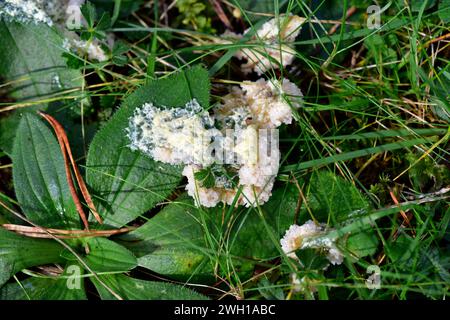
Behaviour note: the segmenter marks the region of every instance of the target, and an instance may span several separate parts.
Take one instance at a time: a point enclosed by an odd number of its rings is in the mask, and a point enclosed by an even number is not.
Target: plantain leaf
[[[178,279],[197,279],[211,276],[212,270],[206,250],[202,227],[199,221],[198,210],[193,204],[191,199],[183,197],[165,207],[164,209],[142,226],[136,230],[120,238],[123,244],[135,253],[138,258],[139,265],[158,273]]]
[[[79,227],[79,217],[73,200],[70,193],[64,167],[64,160],[59,146],[56,139],[47,126],[35,115],[27,113],[23,115],[16,133],[12,157],[13,163],[13,178],[16,195],[22,210],[28,218],[38,225],[53,228],[63,228],[67,229]]]
[[[22,102],[43,99],[50,94],[58,93],[71,88],[81,87],[83,79],[78,71],[68,69],[62,55],[64,38],[54,29],[44,24],[22,24],[12,21],[4,21],[0,20],[0,77],[11,85],[7,87],[6,94]],[[0,148],[11,155],[12,145],[16,129],[20,121],[19,112],[13,112],[10,116],[0,119],[0,125],[6,130],[0,130]],[[38,102],[20,112],[29,112],[38,109],[44,109],[47,105]]]
[[[57,263],[63,261],[61,254],[63,248],[60,244],[52,240],[36,239],[23,236],[17,234],[6,230],[0,227],[0,288],[13,275],[25,268],[52,263]]]
[[[158,273],[166,275],[179,280],[208,281],[214,278],[214,269],[211,261],[219,259],[226,265],[225,259],[230,258],[235,271],[243,275],[254,269],[255,264],[265,259],[275,258],[279,253],[277,247],[279,238],[294,221],[298,196],[294,189],[290,187],[277,190],[269,201],[263,208],[263,216],[254,210],[249,210],[244,208],[232,209],[232,214],[223,215],[223,211],[231,208],[220,207],[211,209],[205,212],[195,207],[192,199],[183,196],[170,204],[145,224],[136,230],[119,238],[122,243],[136,254],[139,265]],[[216,248],[214,243],[207,242],[207,234],[216,239],[220,239],[223,234],[230,234],[224,244]],[[277,241],[270,237],[267,232],[271,232]]]
[[[82,269],[77,265],[69,265],[61,276],[44,278],[36,277],[30,277],[19,282],[7,284],[0,289],[0,300],[83,300],[87,299],[84,288],[84,284],[83,280],[80,276],[82,275]],[[72,270],[78,270],[75,272]]]
[[[135,257],[132,252],[131,252],[119,244],[104,238],[96,237],[98,238],[89,238],[85,241],[89,248],[89,253],[86,257],[86,262],[94,271],[99,272],[129,271],[138,265]]]
[[[127,147],[129,143],[125,130],[135,109],[148,102],[161,106],[176,107],[182,106],[194,97],[205,109],[209,105],[209,82],[207,71],[199,65],[192,68],[163,79],[153,81],[148,85],[142,87],[127,98],[114,116],[95,136],[89,150],[87,160],[87,182],[95,192],[95,198],[100,214],[105,218],[105,225],[119,227],[133,220],[169,195],[181,179],[181,168],[154,161],[138,151],[132,151]]]
[[[145,281],[143,280],[134,279],[124,275],[109,275],[100,277],[103,282],[115,293],[123,299],[130,300],[206,300],[206,297],[194,291],[182,286],[164,282]],[[103,300],[112,300],[116,299],[105,287],[100,284],[97,279],[91,278],[96,287],[100,295]]]

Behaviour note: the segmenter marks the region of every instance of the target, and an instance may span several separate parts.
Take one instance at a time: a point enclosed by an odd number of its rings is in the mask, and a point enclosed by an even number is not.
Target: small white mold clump
[[[305,19],[295,15],[289,15],[287,16],[282,16],[278,19],[274,18],[264,23],[261,27],[249,40],[250,44],[255,42],[256,46],[249,48],[244,48],[235,53],[235,57],[239,59],[248,61],[241,66],[242,71],[247,74],[253,71],[260,75],[270,69],[278,69],[281,64],[284,67],[291,64],[295,56],[295,50],[291,47],[299,33],[302,25]],[[251,29],[244,31],[244,35],[240,35],[227,31],[224,36],[234,39],[233,42],[244,37]],[[219,40],[219,42],[226,43],[230,43],[230,41],[224,40]]]
[[[72,52],[80,56],[87,56],[88,60],[96,60],[100,62],[107,61],[109,58],[101,47],[100,43],[95,39],[91,41],[79,40],[77,35],[71,39],[65,38],[63,44],[63,48],[67,51]]]
[[[313,220],[309,220],[302,225],[291,225],[289,229],[286,232],[284,236],[280,241],[281,246],[284,253],[291,258],[298,259],[295,253],[296,250],[308,248],[322,249],[326,251],[327,257],[331,264],[338,265],[342,263],[344,256],[336,246],[333,240],[327,238],[323,238],[319,240],[311,239],[311,238],[325,234],[326,229],[326,225],[322,224],[316,224]]]
[[[298,293],[299,292],[304,293],[308,292],[312,294],[318,291],[316,286],[315,285],[316,281],[307,277],[308,276],[304,276],[300,279],[296,273],[292,273],[290,276],[293,291]]]

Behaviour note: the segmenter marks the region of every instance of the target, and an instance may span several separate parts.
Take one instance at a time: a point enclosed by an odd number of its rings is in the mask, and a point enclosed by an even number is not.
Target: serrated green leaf
[[[294,223],[296,210],[298,203],[298,192],[293,185],[289,185],[285,188],[281,188],[274,191],[270,199],[262,208],[264,216],[260,216],[256,210],[246,210],[236,222],[234,222],[235,228],[231,235],[230,248],[231,252],[236,256],[260,260],[277,257],[279,253],[277,246],[279,246],[279,240],[288,228]],[[275,238],[277,242],[269,236],[267,227]]]
[[[96,31],[103,31],[108,29],[111,25],[111,17],[109,13],[107,12],[106,12],[102,14],[102,15],[96,26]]]
[[[210,168],[206,168],[194,173],[194,176],[197,181],[199,181],[201,186],[205,188],[211,188],[215,186],[215,182],[216,180],[214,175]]]
[[[437,97],[432,97],[431,99],[433,102],[432,110],[436,116],[445,121],[450,124],[450,107],[447,100],[442,100],[441,98]]]
[[[413,253],[415,248],[413,247],[414,243],[413,239],[406,235],[401,234],[396,241],[392,241],[388,244],[388,248],[387,252],[389,257],[391,261],[398,264],[403,263],[409,259]]]
[[[107,124],[95,136],[89,150],[87,161],[87,182],[95,192],[95,200],[99,211],[105,220],[105,225],[109,225],[119,227],[133,220],[169,195],[181,179],[181,168],[154,161],[147,156],[137,151],[132,151],[127,147],[130,143],[125,130],[128,126],[129,119],[132,115],[135,109],[150,101],[159,106],[176,107],[183,106],[194,97],[206,109],[209,103],[209,80],[205,68],[198,66],[162,79],[153,81],[139,89],[125,100],[121,107]]]
[[[22,210],[28,218],[38,225],[53,228],[79,228],[79,217],[73,200],[70,193],[65,171],[63,157],[56,138],[49,129],[38,116],[28,113],[23,115],[16,133],[12,155],[13,165],[13,178],[16,195]]]
[[[68,68],[73,69],[81,69],[84,65],[84,61],[77,56],[72,53],[66,52],[65,51],[62,55],[62,57],[66,59],[66,64]]]
[[[86,21],[88,27],[91,28],[94,26],[94,22],[96,21],[97,17],[97,15],[95,7],[92,3],[88,1],[88,2],[82,5],[80,9],[81,12]]]
[[[109,275],[107,276],[100,276],[101,280],[114,292],[119,295],[122,299],[129,300],[206,300],[206,297],[192,290],[182,286],[164,282],[145,281],[131,278],[124,275]],[[92,278],[92,280],[96,287],[100,295],[103,300],[115,300],[116,298],[103,286],[96,279]]]
[[[450,0],[441,0],[439,6],[439,10],[438,14],[440,19],[445,23],[449,23],[450,21]]]
[[[365,232],[360,232],[349,236],[346,241],[346,248],[349,252],[351,254],[357,257],[357,258],[361,258],[366,256],[373,255],[376,251],[379,243],[378,239],[376,235],[373,231],[367,231]]]
[[[333,222],[342,222],[351,218],[355,218],[355,211],[368,209],[369,205],[367,200],[354,185],[328,171],[323,170],[313,173],[309,185],[307,195],[308,205],[312,213],[316,219],[322,222],[326,222],[330,216]]]
[[[297,250],[295,253],[299,260],[301,268],[304,270],[321,270],[328,266],[329,262],[327,258],[319,253],[317,249],[307,248],[305,249]]]
[[[135,255],[127,249],[119,244],[105,238],[97,237],[93,238],[87,238],[85,241],[89,249],[89,252],[86,257],[85,261],[94,272],[100,272],[129,271],[137,266],[137,261]]]
[[[257,288],[260,294],[267,300],[285,300],[285,295],[283,289],[279,287],[277,287],[268,280],[267,276],[264,276],[259,282]]]
[[[130,50],[130,48],[124,43],[119,41],[114,44],[114,46],[112,50],[112,61],[115,65],[122,66],[126,64],[128,60],[127,56],[124,54]]]
[[[57,242],[50,240],[36,239],[23,236],[17,234],[6,230],[0,227],[0,287],[7,281],[9,280],[11,276],[25,268],[42,265],[50,263],[57,263],[63,261],[60,254],[64,248]]]

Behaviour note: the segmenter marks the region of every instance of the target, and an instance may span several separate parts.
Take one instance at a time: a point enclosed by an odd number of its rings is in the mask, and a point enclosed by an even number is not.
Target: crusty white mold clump
[[[213,127],[214,122],[207,111],[204,110],[195,99],[194,99],[181,108],[176,108],[158,107],[150,103],[146,103],[140,108],[136,109],[134,114],[130,121],[128,131],[128,135],[131,141],[131,149],[141,151],[158,161],[173,164],[201,164],[208,165],[212,164],[213,158],[207,157],[205,151],[209,145],[213,136],[217,135],[218,130]]]
[[[237,110],[242,115],[242,109],[236,106],[245,106],[245,110],[251,118],[251,123],[257,124],[259,128],[274,128],[278,127],[282,124],[292,124],[292,108],[296,109],[299,108],[302,102],[302,94],[299,88],[293,83],[286,79],[281,82],[276,80],[268,80],[260,79],[255,82],[245,81],[239,87],[234,87],[231,93],[225,96],[221,105],[218,109],[216,113],[219,117],[226,117],[233,116]]]
[[[292,123],[292,109],[298,108],[301,104],[302,93],[295,85],[286,79],[282,82],[275,80],[268,81],[261,79],[255,82],[244,81],[240,88],[235,86],[230,93],[222,98],[222,102],[214,111],[216,120],[222,124],[223,128],[233,128],[236,141],[234,151],[242,161],[237,169],[239,180],[238,186],[234,188],[215,187],[213,190],[200,186],[194,175],[202,167],[187,167],[183,173],[188,179],[187,192],[204,206],[213,207],[220,202],[231,204],[235,201],[237,205],[253,206],[267,202],[270,197],[276,175],[278,171],[280,156],[277,139],[273,140],[265,134],[258,134],[258,129],[275,129],[283,123],[288,124]],[[264,146],[268,146],[267,139],[277,142],[271,144],[270,157],[265,156]],[[239,187],[242,187],[241,194],[237,195]],[[250,153],[249,149],[258,150]]]
[[[74,9],[79,8],[86,0],[0,0],[0,16],[6,19],[23,23],[31,23],[36,24],[43,23],[52,26],[53,24],[62,25],[65,23],[67,18],[72,14]]]
[[[235,56],[239,59],[248,61],[241,66],[242,71],[245,73],[255,72],[261,74],[271,69],[278,69],[280,64],[284,67],[291,64],[295,56],[295,50],[291,47],[301,29],[304,19],[295,15],[288,15],[272,19],[263,24],[249,40],[250,43],[254,43],[257,45],[249,48],[244,48],[236,52]],[[247,29],[242,36],[229,31],[225,32],[224,37],[231,38],[233,42],[244,37],[251,30]],[[221,39],[220,42],[225,43],[231,42]]]
[[[44,9],[40,1],[22,0],[2,0],[0,3],[0,17],[10,21],[16,21],[20,23],[30,23],[37,24],[42,23],[46,24],[50,26],[54,24],[51,18]]]
[[[278,140],[276,128],[282,124],[290,124],[292,120],[292,110],[300,106],[302,95],[299,89],[288,80],[265,80],[261,79],[255,82],[244,81],[240,87],[233,87],[231,93],[223,97],[221,103],[213,109],[212,114],[204,110],[195,99],[181,108],[158,107],[149,103],[136,110],[129,123],[128,136],[131,142],[130,147],[134,150],[139,150],[156,160],[172,164],[185,164],[183,175],[189,180],[186,189],[189,195],[193,197],[198,205],[213,207],[220,203],[251,206],[264,203],[269,199],[279,167],[280,154],[278,146]],[[219,144],[226,155],[230,155],[238,161],[231,163],[224,161],[223,167],[233,178],[226,175],[216,176],[214,186],[206,186],[194,176],[199,172],[217,164],[217,157],[206,151],[213,141]]]
[[[310,239],[314,237],[324,235],[326,231],[326,225],[322,224],[318,224],[311,220],[309,220],[302,225],[291,225],[280,242],[283,252],[287,254],[291,258],[298,259],[295,253],[296,250],[308,248],[322,249],[326,251],[327,257],[331,264],[338,265],[343,262],[343,255],[332,240],[328,238],[320,238],[320,240]]]

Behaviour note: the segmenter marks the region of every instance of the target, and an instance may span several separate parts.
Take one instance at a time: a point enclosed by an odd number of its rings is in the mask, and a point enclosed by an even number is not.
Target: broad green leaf
[[[415,245],[413,240],[409,235],[402,234],[394,241],[390,241],[387,246],[387,252],[388,256],[391,260],[393,262],[399,265],[410,259],[414,252],[417,246]]]
[[[328,259],[324,256],[318,253],[316,249],[308,248],[304,249],[302,249],[295,252],[302,270],[321,270],[325,268],[329,265],[329,263]]]
[[[65,171],[63,157],[56,138],[49,129],[38,116],[28,113],[23,115],[16,133],[12,157],[13,163],[13,173],[14,187],[18,201],[25,215],[36,224],[47,227],[69,228],[78,228],[80,224],[75,205],[70,193]]]
[[[296,209],[298,196],[293,187],[275,191],[272,198],[263,208],[263,218],[256,211],[240,208],[222,223],[223,209],[228,211],[229,207],[212,209],[207,212],[203,212],[194,206],[191,199],[181,198],[167,206],[159,213],[140,228],[120,238],[124,245],[134,252],[138,258],[139,265],[156,272],[178,279],[200,279],[206,281],[213,278],[213,267],[210,261],[215,261],[218,250],[207,241],[208,234],[216,239],[220,239],[223,233],[230,234],[225,247],[221,247],[219,251],[219,259],[223,260],[231,255],[231,260],[236,270],[243,274],[254,269],[254,264],[265,259],[275,258],[279,253],[277,249],[279,239],[288,227],[293,223]],[[233,225],[232,230],[227,230],[229,225]],[[268,232],[272,232],[273,238],[269,236]],[[228,221],[233,218],[233,222]]]
[[[46,95],[57,93],[72,88],[81,87],[83,79],[78,71],[68,69],[62,55],[64,49],[62,48],[64,39],[56,30],[44,24],[22,24],[10,21],[4,21],[0,20],[0,74],[5,83],[10,83],[8,95],[20,101],[30,101],[45,100]],[[5,129],[0,131],[0,148],[10,154],[15,133],[15,129],[20,121],[18,112],[13,112],[10,116],[0,119],[0,126]],[[30,107],[22,108],[20,112],[27,112],[45,108],[45,101]]]
[[[323,170],[313,173],[308,189],[307,198],[308,207],[312,214],[319,222],[326,223],[330,220],[332,227],[357,218],[369,209],[369,204],[367,200],[357,188],[352,184],[328,171]],[[351,254],[360,258],[375,253],[378,245],[378,239],[372,230],[370,225],[359,227],[359,232],[349,234],[342,246]],[[305,208],[302,208],[302,212],[309,211]]]
[[[123,299],[130,300],[206,300],[206,297],[192,290],[182,286],[164,282],[145,281],[143,280],[134,279],[124,275],[109,275],[107,276],[100,276],[101,280],[115,293]],[[116,298],[102,285],[95,278],[91,278],[96,287],[100,295],[103,300],[115,300]]]
[[[425,1],[426,1],[426,3],[424,9],[425,11],[429,9],[435,5],[436,4],[436,0],[415,0],[411,0],[411,10],[414,12],[419,12],[424,4]],[[404,2],[402,2],[401,5],[404,5]]]
[[[61,276],[57,277],[42,278],[38,277],[30,277],[19,282],[7,284],[0,289],[0,300],[83,300],[87,299],[85,294],[83,278],[79,277],[82,275],[82,269],[77,265],[73,265],[80,271],[75,275],[71,270],[72,266],[68,266],[65,271]],[[71,279],[70,277],[76,277],[76,279]]]
[[[212,267],[209,263],[209,258],[206,252],[203,230],[199,218],[198,210],[193,204],[192,199],[181,198],[165,207],[164,209],[142,226],[136,230],[128,234],[121,237],[122,243],[136,254],[139,265],[158,273],[180,279],[195,279],[210,275],[212,272]]]
[[[135,255],[127,249],[119,244],[105,238],[97,237],[93,238],[87,238],[86,243],[89,248],[89,252],[86,256],[86,262],[93,271],[100,272],[129,271],[137,266],[137,261]]]
[[[441,0],[439,6],[439,10],[438,14],[441,20],[445,23],[450,23],[450,0]]]
[[[0,227],[0,286],[10,279],[10,277],[25,268],[52,263],[57,263],[63,261],[62,257],[60,255],[64,248],[58,243],[52,240],[36,239],[23,236],[17,234],[6,230]]]
[[[128,147],[129,143],[125,130],[135,109],[148,102],[152,102],[158,106],[177,107],[182,106],[193,98],[197,99],[200,104],[206,109],[209,104],[209,81],[206,69],[197,66],[163,79],[153,81],[148,85],[142,87],[128,97],[114,116],[95,136],[89,150],[87,161],[87,182],[95,192],[95,198],[100,214],[105,218],[105,225],[119,227],[133,220],[167,197],[177,185],[181,177],[181,168],[154,161],[147,156],[137,151],[131,151]]]
[[[267,203],[262,207],[263,217],[255,210],[246,210],[234,224],[235,226],[231,234],[230,251],[236,256],[258,260],[273,258],[279,255],[278,247],[280,239],[290,225],[294,224],[296,210],[298,203],[298,192],[291,184],[286,187],[273,191],[273,194]],[[269,231],[273,235],[273,239],[269,234]]]
[[[372,255],[376,252],[379,242],[374,231],[367,231],[365,232],[360,232],[355,234],[351,234],[345,241],[345,247],[348,252],[353,256],[357,258],[361,258],[367,256]]]
[[[344,221],[354,217],[355,211],[368,209],[369,205],[366,199],[354,185],[326,170],[322,170],[314,173],[311,177],[307,194],[308,206],[315,218],[321,222],[327,222],[329,217],[333,223]]]

